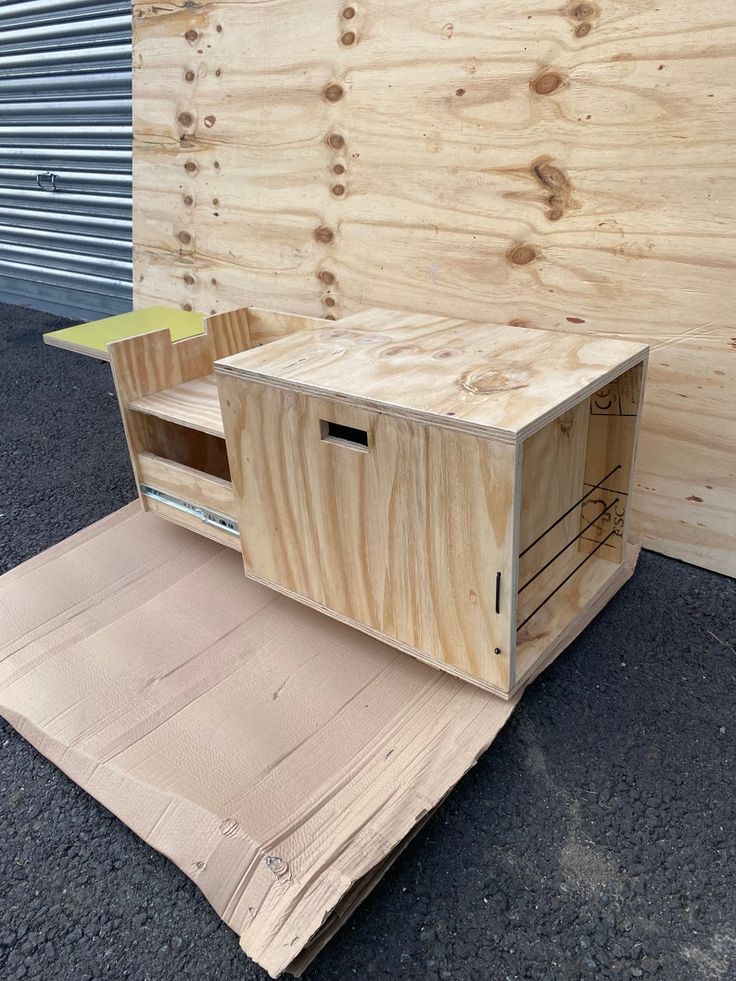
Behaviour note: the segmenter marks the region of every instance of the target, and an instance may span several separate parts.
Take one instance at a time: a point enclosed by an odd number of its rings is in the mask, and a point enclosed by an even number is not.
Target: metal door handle
[[[36,176],[36,180],[38,185],[41,190],[52,191],[56,191],[57,174],[48,171],[46,172],[38,173]]]

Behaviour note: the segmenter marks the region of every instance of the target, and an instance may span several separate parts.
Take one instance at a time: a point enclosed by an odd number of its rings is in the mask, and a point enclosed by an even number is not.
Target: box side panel
[[[399,418],[226,375],[218,376],[246,569],[255,576],[314,603],[392,643],[502,691],[508,691],[514,603],[514,492],[517,448]]]
[[[622,560],[627,538],[642,398],[645,365],[641,363],[628,370],[590,399],[590,415],[584,484],[584,492],[589,494],[581,510],[580,523],[582,535],[580,550],[588,554],[594,550],[600,557],[618,562]]]
[[[626,555],[628,522],[645,363],[640,362],[523,443],[517,653],[518,678],[524,678],[539,663],[545,663],[552,649],[559,650],[562,637],[573,635],[572,626],[586,616],[587,608],[602,595],[613,595],[610,583],[622,580],[618,570]]]
[[[580,509],[568,510],[580,499],[584,481],[590,412],[590,399],[586,399],[523,442],[519,555],[519,589],[523,588],[540,569],[579,532]]]

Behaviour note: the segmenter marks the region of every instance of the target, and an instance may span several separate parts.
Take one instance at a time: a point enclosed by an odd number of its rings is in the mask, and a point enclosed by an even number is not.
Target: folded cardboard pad
[[[494,739],[516,705],[430,667],[244,578],[240,555],[140,510],[135,503],[0,577],[0,711],[28,741],[151,845],[174,861],[199,887],[220,916],[240,937],[242,949],[274,976],[303,968],[370,888],[418,826]]]

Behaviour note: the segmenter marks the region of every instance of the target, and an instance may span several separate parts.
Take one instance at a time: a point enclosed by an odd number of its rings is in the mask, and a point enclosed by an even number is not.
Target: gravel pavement
[[[736,978],[736,843],[734,771],[736,752],[736,585],[731,580],[644,551],[635,576],[576,643],[529,689],[505,730],[305,975],[306,981],[360,978],[474,981],[660,978],[669,981]],[[261,979],[267,976],[241,954],[235,935],[221,922],[189,880],[59,772],[0,719],[0,977],[69,981],[108,979]],[[51,316],[0,305],[0,569],[5,570],[133,499],[134,490],[109,370],[105,364],[42,346],[41,332],[67,323]]]

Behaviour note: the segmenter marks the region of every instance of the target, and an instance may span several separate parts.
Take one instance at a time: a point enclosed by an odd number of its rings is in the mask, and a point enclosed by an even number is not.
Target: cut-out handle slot
[[[368,452],[368,431],[347,426],[327,420],[320,420],[321,437],[322,441],[331,443],[364,452]]]

